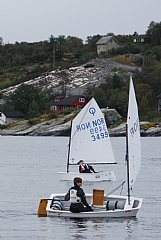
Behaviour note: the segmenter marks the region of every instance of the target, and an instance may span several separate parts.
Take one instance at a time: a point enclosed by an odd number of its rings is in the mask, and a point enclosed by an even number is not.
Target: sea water
[[[49,197],[51,193],[63,192],[67,192],[72,183],[68,182],[60,181],[57,172],[62,171],[66,171],[66,167],[69,137],[22,137],[0,136],[0,168],[1,224],[1,240],[22,240],[26,239],[35,240],[40,239],[45,240],[56,239],[70,239],[74,240],[83,239],[104,239],[117,240],[115,239],[137,240],[141,239],[148,240],[154,239],[157,240],[161,239],[161,192],[160,188],[161,180],[161,138],[141,138],[142,150],[142,161],[141,168],[134,186],[132,194],[134,196],[143,198],[143,204],[136,218],[110,219],[70,219],[43,217],[38,217],[36,214],[40,199]],[[117,178],[117,182],[98,182],[94,183],[90,182],[82,184],[85,192],[92,193],[93,188],[105,189],[106,194],[114,189],[126,179],[125,157],[125,138],[111,138],[112,145],[117,165],[108,165],[106,170],[113,170],[116,174]],[[98,166],[95,166],[97,172],[103,168]],[[126,194],[126,185],[125,187],[122,191]]]

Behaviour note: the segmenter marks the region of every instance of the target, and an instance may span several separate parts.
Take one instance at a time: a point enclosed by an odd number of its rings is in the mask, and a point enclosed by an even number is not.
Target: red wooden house
[[[51,111],[56,112],[63,111],[67,109],[68,108],[74,108],[72,109],[78,108],[82,108],[87,104],[88,100],[82,95],[76,95],[67,97],[59,96],[53,99],[50,104],[51,104],[50,109]]]

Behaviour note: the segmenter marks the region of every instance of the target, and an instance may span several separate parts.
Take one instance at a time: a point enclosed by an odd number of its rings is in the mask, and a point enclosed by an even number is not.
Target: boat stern
[[[130,205],[128,202],[128,198],[127,198],[125,203],[124,210],[127,212],[132,212],[133,214],[134,215],[131,215],[136,217],[137,212],[139,211],[142,205],[143,198],[142,200],[142,198],[138,198],[132,197],[130,199]]]

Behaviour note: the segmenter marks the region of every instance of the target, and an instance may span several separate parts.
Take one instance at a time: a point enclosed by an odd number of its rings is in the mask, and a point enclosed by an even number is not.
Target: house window
[[[83,98],[79,98],[79,102],[85,102],[85,99]]]
[[[62,110],[66,110],[68,107],[67,106],[63,106],[62,109]]]
[[[52,107],[51,105],[51,111],[57,110],[57,106],[53,105]]]

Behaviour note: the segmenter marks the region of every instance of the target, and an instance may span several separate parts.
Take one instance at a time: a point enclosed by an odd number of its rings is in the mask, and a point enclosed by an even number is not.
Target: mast
[[[68,147],[69,145],[68,152],[67,165],[67,174],[69,171],[69,160],[70,152],[71,142],[71,138],[72,126],[72,122],[74,121],[71,121],[71,128],[69,142]]]
[[[128,147],[129,149],[128,142],[128,124],[126,124],[126,157],[127,171],[127,180],[128,194],[127,193],[128,197],[128,203],[130,206],[130,191],[129,176],[129,151]]]

